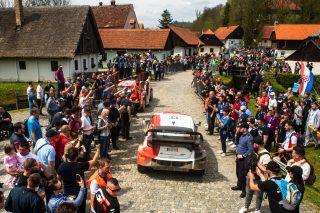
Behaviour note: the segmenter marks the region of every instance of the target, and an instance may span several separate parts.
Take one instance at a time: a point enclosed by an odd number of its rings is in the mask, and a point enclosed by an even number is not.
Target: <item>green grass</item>
[[[315,173],[317,177],[317,179],[313,186],[308,186],[306,187],[306,191],[304,199],[314,204],[318,207],[320,208],[320,151],[318,150],[314,150],[314,148],[312,147],[306,149],[306,157],[314,167],[315,169]]]
[[[229,85],[232,81],[232,76],[222,76],[218,74],[217,75],[213,75],[214,78],[220,78],[222,82],[226,85]]]
[[[1,82],[0,85],[0,105],[6,107],[10,109],[12,109],[13,106],[15,106],[16,100],[16,94],[26,94],[27,86],[28,88],[28,83],[8,82]]]

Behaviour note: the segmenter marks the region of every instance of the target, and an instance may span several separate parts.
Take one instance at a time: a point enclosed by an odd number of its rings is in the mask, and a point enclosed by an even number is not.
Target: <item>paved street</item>
[[[216,136],[209,136],[205,135],[204,126],[205,122],[201,100],[194,94],[193,90],[190,86],[192,76],[190,71],[186,71],[168,76],[164,81],[152,83],[154,88],[154,99],[151,106],[147,108],[147,112],[138,114],[137,118],[133,118],[132,131],[133,140],[128,142],[120,141],[119,143],[120,151],[112,152],[112,170],[113,176],[119,179],[122,190],[119,200],[121,204],[122,212],[135,213],[171,213],[201,212],[205,213],[224,212],[237,212],[244,204],[244,199],[239,198],[239,192],[235,192],[230,189],[236,182],[234,157],[231,151],[225,159],[219,156],[220,142]],[[148,117],[154,112],[169,111],[167,110],[182,112],[193,116],[195,122],[201,121],[203,125],[199,129],[204,136],[205,140],[205,147],[208,157],[208,162],[206,173],[202,179],[187,173],[183,173],[156,171],[151,171],[146,174],[139,174],[136,168],[136,158],[137,148],[144,138],[142,119]],[[15,122],[18,119],[22,120],[26,117],[27,113],[18,113],[13,115]],[[264,201],[262,212],[268,212],[268,202]],[[318,212],[309,207],[307,211],[304,205],[304,212]],[[3,180],[4,171],[2,165],[1,178]],[[1,160],[3,160],[3,153],[1,153]],[[2,148],[4,143],[2,142],[0,148]],[[46,121],[42,120],[43,125]]]

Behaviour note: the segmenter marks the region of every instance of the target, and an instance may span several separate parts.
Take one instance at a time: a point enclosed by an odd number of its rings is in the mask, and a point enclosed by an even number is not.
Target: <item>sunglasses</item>
[[[109,187],[107,187],[110,191],[114,192],[118,192],[122,189],[121,188],[115,189],[113,190]]]

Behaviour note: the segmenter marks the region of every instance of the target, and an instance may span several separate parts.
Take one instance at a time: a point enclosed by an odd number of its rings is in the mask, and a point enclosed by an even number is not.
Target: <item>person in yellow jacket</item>
[[[106,161],[99,160],[99,166],[98,170],[94,172],[94,173],[89,179],[87,182],[89,187],[90,187],[90,204],[92,212],[95,212],[93,206],[93,201],[96,193],[98,189],[102,187],[106,187],[107,183],[107,179],[108,181],[111,177],[112,176],[110,170],[110,162],[112,162],[108,159],[106,159]]]

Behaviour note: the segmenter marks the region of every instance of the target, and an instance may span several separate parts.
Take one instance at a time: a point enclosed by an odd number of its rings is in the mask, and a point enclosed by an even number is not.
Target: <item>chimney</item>
[[[22,0],[14,0],[15,13],[16,19],[16,29],[19,30],[22,28],[23,22],[23,11]]]
[[[103,2],[99,2],[99,6],[103,6]]]
[[[111,0],[111,6],[115,6],[116,4],[115,0]]]

